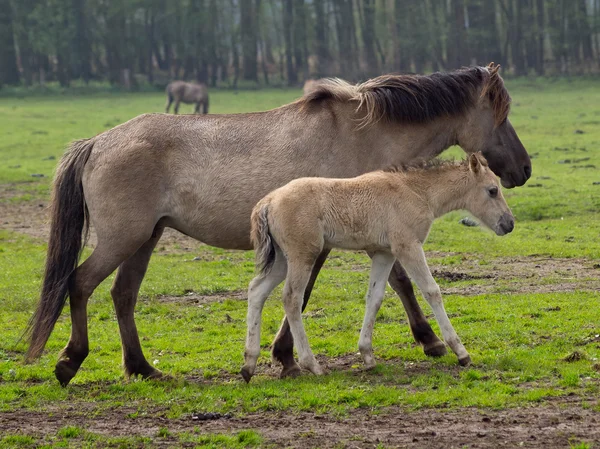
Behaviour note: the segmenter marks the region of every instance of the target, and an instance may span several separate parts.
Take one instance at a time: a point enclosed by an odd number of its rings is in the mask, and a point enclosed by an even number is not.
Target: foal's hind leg
[[[280,376],[281,378],[295,376],[301,373],[301,369],[297,364],[294,359],[293,351],[294,341],[289,325],[287,317],[285,317],[274,341],[272,351],[272,355],[274,359],[279,361],[283,366]],[[305,290],[303,299],[302,312],[306,307],[308,302],[317,277],[331,250],[325,248],[320,254],[314,263],[310,278]]]
[[[444,356],[447,352],[445,344],[437,337],[424,315],[416,299],[411,281],[400,263],[396,261],[393,266],[389,278],[390,285],[400,298],[406,311],[410,327],[413,335],[417,343],[421,344],[426,355],[435,357]]]
[[[308,264],[300,262],[293,262],[288,259],[288,270],[286,282],[284,289],[283,298],[284,308],[298,353],[299,363],[301,367],[309,370],[314,374],[319,375],[323,373],[311,350],[305,330],[302,321],[302,305],[304,292],[311,276],[312,264]]]
[[[138,375],[144,378],[156,378],[161,377],[162,373],[151,366],[143,355],[134,318],[134,311],[140,286],[146,272],[151,255],[163,232],[164,228],[156,228],[151,238],[139,248],[135,254],[121,264],[111,290],[121,338],[123,355],[123,364],[127,376]]]
[[[90,256],[76,269],[71,277],[69,292],[70,311],[72,323],[71,335],[68,343],[61,353],[55,368],[55,375],[62,386],[66,386],[75,375],[89,352],[87,325],[87,301],[96,287],[117,268],[122,261],[135,251],[135,246],[128,253],[126,241],[114,246],[100,242],[97,247]]]
[[[241,374],[245,381],[249,382],[254,373],[258,357],[260,353],[260,336],[262,312],[264,303],[275,287],[281,283],[285,278],[287,270],[287,262],[281,251],[277,251],[275,263],[268,274],[255,277],[250,283],[248,290],[247,334],[244,358],[245,358],[245,363],[241,370]]]

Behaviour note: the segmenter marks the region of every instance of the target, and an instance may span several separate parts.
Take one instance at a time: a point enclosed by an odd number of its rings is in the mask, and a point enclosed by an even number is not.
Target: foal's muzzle
[[[497,223],[495,231],[497,235],[501,236],[510,233],[514,228],[514,217],[509,213],[505,212],[500,218]]]

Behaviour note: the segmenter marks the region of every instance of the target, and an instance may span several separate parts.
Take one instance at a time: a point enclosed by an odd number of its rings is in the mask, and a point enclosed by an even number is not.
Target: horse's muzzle
[[[502,236],[507,234],[511,232],[514,228],[514,217],[509,213],[505,212],[500,218],[497,223],[495,231],[497,235]]]

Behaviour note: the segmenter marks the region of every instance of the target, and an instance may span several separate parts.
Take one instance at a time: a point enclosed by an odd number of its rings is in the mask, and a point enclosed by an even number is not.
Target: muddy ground
[[[380,444],[388,447],[435,448],[568,448],[574,443],[582,441],[593,443],[596,448],[600,443],[600,418],[598,398],[570,396],[550,399],[538,404],[516,409],[492,410],[469,408],[448,410],[440,409],[427,409],[412,411],[392,406],[377,415],[361,408],[342,418],[331,415],[318,415],[311,413],[283,413],[265,412],[206,421],[193,420],[191,416],[180,419],[167,419],[161,410],[147,411],[134,419],[127,416],[138,410],[124,407],[97,414],[92,403],[68,407],[60,406],[43,412],[22,410],[0,413],[0,433],[24,433],[44,440],[65,426],[80,426],[88,431],[107,436],[138,436],[153,437],[154,447],[186,447],[173,436],[157,437],[159,429],[167,427],[172,434],[197,430],[208,433],[228,433],[249,429],[259,432],[269,446],[297,448],[322,447],[372,448]],[[507,283],[520,292],[545,292],[583,290],[598,291],[600,287],[600,266],[586,259],[561,259],[537,257],[527,257],[518,259],[496,259],[492,264],[480,265],[478,260],[464,260],[458,268],[432,264],[433,275],[441,281],[487,281],[465,286],[441,286],[445,294],[473,295],[494,292],[500,283]],[[48,234],[47,215],[47,201],[10,202],[10,197],[17,193],[8,189],[0,193],[0,227],[45,240]],[[158,246],[159,251],[192,251],[199,243],[169,229]],[[226,299],[219,295],[198,297],[193,294],[183,298],[165,297],[165,301],[183,300],[203,303]],[[234,298],[245,301],[245,292],[235,292]],[[431,258],[446,256],[442,254],[430,254]]]
[[[453,448],[569,448],[573,442],[600,442],[600,414],[589,407],[583,408],[581,397],[553,398],[539,405],[503,410],[487,410],[470,408],[454,410],[433,409],[409,411],[392,406],[380,414],[374,415],[367,410],[356,410],[349,416],[341,418],[310,413],[298,413],[264,412],[207,421],[194,420],[191,416],[180,419],[169,419],[161,416],[160,410],[143,414],[134,419],[126,416],[138,410],[125,407],[98,415],[94,414],[93,405],[83,414],[80,406],[46,412],[18,411],[0,414],[0,429],[12,433],[22,432],[42,438],[53,435],[63,426],[78,426],[91,432],[109,437],[138,435],[152,438],[156,447],[187,447],[174,437],[156,437],[160,429],[166,427],[173,434],[196,431],[204,433],[231,433],[252,428],[263,435],[265,445],[273,447],[306,448],[310,447],[331,448],[375,448],[379,444],[389,447],[432,448],[448,449]],[[588,405],[598,405],[597,400]]]

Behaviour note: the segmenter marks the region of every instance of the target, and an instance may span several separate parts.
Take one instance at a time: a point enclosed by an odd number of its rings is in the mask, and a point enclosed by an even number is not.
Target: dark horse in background
[[[175,102],[174,109],[174,113],[178,115],[179,106],[181,102],[188,104],[195,104],[194,113],[199,113],[202,106],[202,113],[207,115],[208,111],[209,103],[208,89],[207,85],[202,83],[198,84],[190,83],[182,81],[174,81],[169,84],[166,89],[167,96],[166,113],[168,113],[172,103]]]
[[[74,142],[63,157],[56,173],[51,213],[51,230],[41,297],[30,323],[30,340],[27,361],[40,356],[66,301],[70,297],[71,336],[56,365],[55,374],[62,386],[69,383],[88,354],[87,302],[95,288],[115,270],[119,269],[111,290],[120,331],[125,373],[149,378],[162,376],[144,357],[133,317],[139,289],[153,251],[165,227],[171,227],[209,245],[231,249],[251,250],[250,217],[253,206],[267,193],[299,177],[323,177],[344,178],[420,159],[431,159],[452,145],[460,145],[467,154],[481,151],[506,188],[523,185],[531,175],[530,159],[508,119],[510,98],[496,65],[425,75],[385,75],[354,86],[340,80],[324,81],[296,102],[265,112],[224,115],[184,116],[145,114],[89,139]],[[446,353],[445,344],[435,335],[418,304],[409,278],[400,264],[395,262],[388,281],[399,295],[406,310],[412,333],[427,355],[438,356]],[[283,363],[282,376],[297,374],[300,369],[293,357],[293,339],[285,320],[273,346],[273,355]],[[78,267],[82,238],[91,222],[97,235],[97,245],[90,256]],[[325,250],[315,263],[304,300],[305,306],[316,278],[329,252]]]

